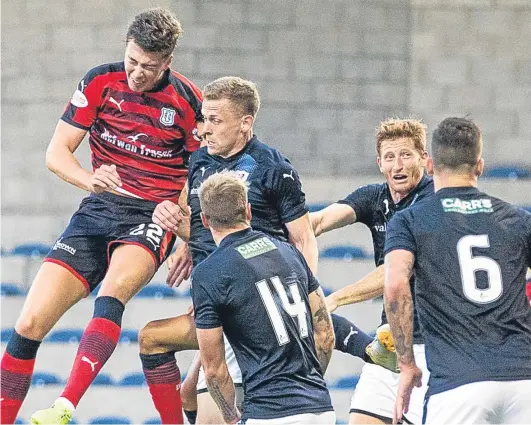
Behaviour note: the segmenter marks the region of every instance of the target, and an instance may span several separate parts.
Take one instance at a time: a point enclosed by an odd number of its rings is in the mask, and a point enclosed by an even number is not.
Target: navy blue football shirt
[[[396,215],[388,226],[385,254],[400,249],[411,251],[415,256],[414,267],[417,311],[425,339],[427,364],[430,371],[428,396],[476,381],[531,379],[531,313],[525,293],[526,271],[531,262],[531,214],[471,187],[442,188],[432,197]]]
[[[192,274],[192,292],[197,329],[217,328],[221,326],[233,349],[242,373],[244,393],[243,419],[270,419],[300,414],[333,411],[331,401],[315,350],[311,312],[308,295],[320,287],[299,250],[288,243],[280,241],[261,232],[246,229],[226,236],[215,251],[195,268]]]
[[[360,187],[338,203],[349,205],[354,211],[356,215],[356,222],[363,223],[370,229],[373,241],[375,263],[377,267],[384,263],[384,247],[387,228],[387,224],[396,213],[409,207],[419,201],[429,196],[433,195],[434,191],[432,178],[428,176],[423,176],[418,185],[404,198],[395,204],[393,200],[387,183],[381,184],[373,184]],[[414,342],[418,344],[423,343],[422,337],[416,316],[415,314]],[[385,308],[382,311],[382,324],[387,323]],[[411,283],[412,290],[414,290],[413,277]]]
[[[189,166],[188,185],[188,203],[191,208],[191,232],[189,244],[193,260],[195,266],[216,248],[210,232],[201,224],[198,190],[202,182],[212,174],[226,170],[237,171],[249,185],[248,198],[252,211],[252,218],[251,225],[256,230],[262,231],[281,240],[286,241],[288,237],[288,233],[285,224],[295,220],[308,212],[305,197],[299,177],[296,171],[289,161],[275,149],[260,142],[254,135],[244,149],[231,157],[225,158],[208,154],[206,147],[201,148],[192,155]]]

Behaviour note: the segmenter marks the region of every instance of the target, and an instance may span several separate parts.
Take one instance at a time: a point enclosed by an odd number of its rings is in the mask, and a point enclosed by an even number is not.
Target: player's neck
[[[450,171],[443,170],[445,171],[436,172],[433,176],[434,186],[435,193],[439,190],[444,188],[461,187],[478,187],[478,177],[475,175],[467,173],[461,174],[457,174]]]
[[[245,148],[247,144],[251,139],[253,134],[252,130],[248,133],[243,135],[242,139],[236,142],[236,143],[232,149],[225,155],[219,155],[223,158],[228,158],[239,153],[240,152]]]
[[[239,231],[244,230],[250,227],[248,224],[242,224],[240,225],[233,227],[235,228],[225,229],[215,229],[211,227],[210,228],[213,238],[217,246],[219,246],[222,240],[227,236],[231,234]]]

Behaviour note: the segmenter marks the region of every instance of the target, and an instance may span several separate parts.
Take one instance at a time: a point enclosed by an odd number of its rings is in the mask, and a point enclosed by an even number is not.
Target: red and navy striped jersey
[[[187,167],[189,155],[199,148],[200,142],[193,136],[197,121],[201,119],[202,92],[191,82],[183,76],[172,70],[166,71],[162,79],[150,92],[134,92],[129,89],[123,61],[99,66],[89,71],[79,84],[61,119],[74,126],[89,131],[89,141],[92,154],[92,165],[94,170],[104,164],[115,164],[122,181],[124,191],[141,198],[157,202],[168,199],[176,201],[186,182],[188,172]]]

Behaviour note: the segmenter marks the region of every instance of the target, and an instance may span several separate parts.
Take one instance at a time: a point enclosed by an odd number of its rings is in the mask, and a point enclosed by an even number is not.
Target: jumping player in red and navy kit
[[[188,156],[200,146],[194,135],[197,121],[201,115],[201,92],[188,79],[169,69],[176,43],[182,32],[180,24],[172,13],[162,9],[149,9],[137,15],[128,29],[124,61],[100,66],[90,70],[80,82],[57,127],[46,154],[47,167],[64,180],[92,194],[84,199],[65,230],[45,259],[33,283],[2,360],[1,371],[2,423],[13,423],[30,386],[36,354],[41,341],[66,311],[89,293],[101,282],[101,288],[95,302],[94,314],[81,339],[70,376],[60,397],[51,408],[36,412],[32,417],[32,423],[68,423],[79,401],[114,350],[118,341],[125,304],[149,281],[171,250],[175,237],[152,222],[152,212],[159,201],[178,199],[187,178]],[[92,155],[93,172],[83,169],[73,155],[88,131]],[[181,380],[177,369],[164,376],[170,385],[177,386]],[[182,423],[182,415],[170,418],[173,423]],[[175,403],[180,403],[177,392]]]

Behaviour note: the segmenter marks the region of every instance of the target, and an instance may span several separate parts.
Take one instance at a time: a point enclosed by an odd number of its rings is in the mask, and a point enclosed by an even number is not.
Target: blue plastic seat
[[[484,175],[485,177],[496,178],[521,179],[526,179],[531,178],[531,170],[526,167],[515,165],[508,165],[504,166],[500,166],[486,169]]]
[[[41,387],[52,385],[59,385],[63,384],[63,380],[57,375],[52,373],[42,372],[35,372],[33,375],[31,384],[32,386]]]
[[[331,389],[347,389],[351,390],[355,388],[359,380],[359,376],[355,375],[354,376],[350,376],[341,378],[331,385]]]
[[[138,341],[138,331],[137,331],[133,329],[122,329],[121,334],[120,332],[119,343],[122,344],[133,343],[137,343]]]
[[[173,289],[164,284],[159,284],[153,283],[144,287],[137,295],[137,297],[144,298],[152,298],[156,299],[169,298],[173,298],[177,296]]]
[[[13,283],[3,282],[0,285],[0,295],[3,296],[22,296],[26,294],[25,290],[21,287]]]
[[[1,342],[3,343],[7,343],[11,337],[14,331],[14,329],[12,328],[1,329]]]
[[[343,245],[336,246],[331,246],[325,249],[320,253],[320,257],[324,259],[335,259],[350,260],[357,259],[366,258],[367,256],[363,249],[357,246]]]
[[[116,382],[114,380],[109,374],[100,372],[96,377],[92,383],[92,385],[99,386],[115,386]]]
[[[528,206],[519,206],[519,208],[521,208],[531,213],[531,205],[526,205]]]
[[[26,244],[21,244],[12,249],[10,253],[11,255],[26,256],[39,256],[41,257],[46,255],[50,251],[52,247],[48,245],[41,243],[28,243]]]
[[[128,417],[122,416],[98,416],[100,417],[95,417],[90,419],[88,423],[91,424],[95,425],[100,424],[132,424],[132,420]]]
[[[69,343],[76,344],[80,342],[83,333],[83,329],[59,329],[51,332],[51,334],[46,338],[46,342],[55,343]]]
[[[143,373],[141,372],[134,372],[124,376],[118,383],[119,386],[132,387],[134,387],[145,386],[146,384],[145,378]]]
[[[325,208],[331,204],[329,203],[312,203],[307,205],[309,209],[310,212],[314,212],[319,211]]]
[[[153,417],[148,419],[143,422],[144,425],[157,424],[162,424],[162,422],[160,418],[158,417]]]
[[[17,424],[25,424],[26,422],[22,419],[18,417],[17,417],[14,423]]]

